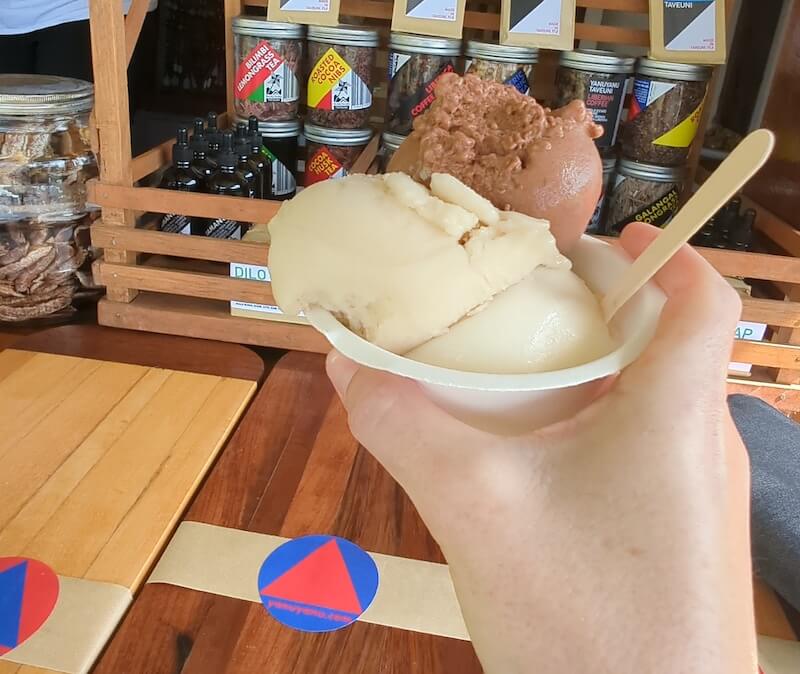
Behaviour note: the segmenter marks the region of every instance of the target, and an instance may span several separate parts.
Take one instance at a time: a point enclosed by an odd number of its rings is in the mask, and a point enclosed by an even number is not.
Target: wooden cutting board
[[[0,356],[0,556],[31,556],[51,566],[56,574],[123,585],[135,593],[194,492],[256,389],[256,382],[144,366],[7,349]]]

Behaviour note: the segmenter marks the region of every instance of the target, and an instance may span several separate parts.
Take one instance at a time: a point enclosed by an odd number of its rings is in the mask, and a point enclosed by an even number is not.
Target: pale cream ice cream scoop
[[[571,263],[558,252],[547,222],[513,212],[502,212],[450,175],[432,175],[429,189],[401,173],[378,176],[352,175],[346,178],[318,183],[286,202],[269,224],[271,243],[269,258],[273,293],[279,306],[290,315],[315,306],[328,310],[352,330],[383,349],[402,354],[446,332],[449,327],[540,267],[568,269]]]
[[[410,351],[406,356],[417,361],[461,371],[503,374],[517,374],[559,370],[589,362],[610,353],[615,347],[595,297],[580,277],[568,269],[538,268],[523,280],[499,294],[483,309],[462,319],[443,334]]]

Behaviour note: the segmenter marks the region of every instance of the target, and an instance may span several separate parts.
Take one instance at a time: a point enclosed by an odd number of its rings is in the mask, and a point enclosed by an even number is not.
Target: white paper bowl
[[[637,293],[617,314],[611,322],[612,333],[619,344],[617,349],[603,357],[576,367],[542,373],[501,375],[458,371],[417,362],[387,351],[368,342],[346,328],[326,310],[315,308],[307,312],[307,317],[313,326],[324,334],[333,347],[352,360],[370,368],[389,372],[418,381],[437,404],[458,418],[473,426],[504,434],[515,434],[541,427],[573,415],[592,399],[605,378],[618,372],[637,358],[654,335],[665,297],[655,285],[649,284]],[[570,254],[574,270],[596,294],[602,295],[631,262],[625,253],[604,242],[584,235]]]

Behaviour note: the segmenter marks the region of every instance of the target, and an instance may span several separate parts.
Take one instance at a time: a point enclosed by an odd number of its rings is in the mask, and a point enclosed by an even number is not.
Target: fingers
[[[737,294],[703,257],[689,246],[683,246],[655,276],[655,280],[664,291],[667,297],[655,338],[645,352],[624,374],[621,380],[629,384],[634,378],[649,381],[671,382],[680,378],[687,387],[685,394],[693,393],[688,387],[723,383],[730,358],[735,328],[741,312],[741,302]],[[633,257],[637,257],[659,233],[657,228],[641,223],[633,223],[626,227],[620,239],[621,246]]]
[[[416,382],[386,373],[360,367],[340,354],[332,351],[327,360],[328,373],[348,413],[348,421],[353,434],[387,469],[410,492],[419,490],[419,481],[434,480],[454,461],[464,460],[472,450],[479,450],[490,436],[467,426],[454,418],[433,403]]]

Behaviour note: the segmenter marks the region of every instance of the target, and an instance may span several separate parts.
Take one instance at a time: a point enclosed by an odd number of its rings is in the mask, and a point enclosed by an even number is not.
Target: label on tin
[[[456,21],[458,4],[457,0],[406,0],[405,5],[405,15],[412,18],[445,21]]]
[[[266,40],[262,40],[256,46],[240,63],[235,76],[235,93],[237,98],[241,100],[247,99],[257,102],[291,102],[299,99],[299,84],[294,73],[284,60]]]
[[[603,234],[602,219],[602,213],[605,200],[605,195],[606,191],[604,186],[596,206],[586,230],[586,234]]]
[[[305,186],[307,187],[316,183],[329,179],[341,178],[347,175],[347,171],[341,163],[334,157],[326,146],[323,146],[310,157],[306,165],[305,174]]]
[[[280,0],[280,10],[285,11],[298,12],[302,11],[307,12],[329,12],[331,8],[330,0]]]
[[[530,89],[529,81],[523,69],[519,68],[517,71],[504,81],[504,84],[512,86],[522,93],[523,95],[527,95]]]
[[[609,147],[615,144],[623,107],[627,82],[629,78],[627,74],[598,74],[589,75],[586,83],[585,106],[590,110],[594,122],[603,127],[604,133],[598,141],[598,146]]]
[[[634,83],[632,99],[628,117],[628,121],[635,119],[639,114],[661,97],[673,89],[676,85],[672,83],[668,83],[651,80],[645,78],[637,77]],[[652,141],[652,144],[657,145],[680,148],[685,148],[690,146],[696,135],[702,113],[704,103],[704,99],[691,114],[674,127]]]
[[[606,230],[610,234],[618,234],[629,223],[635,221],[644,222],[662,227],[668,224],[678,209],[679,201],[679,193],[677,185],[671,185],[663,195],[651,202],[635,206],[635,210],[628,214],[621,220],[610,225]],[[628,178],[624,175],[618,174],[615,182],[614,191],[618,191],[620,185]]]
[[[347,62],[332,46],[322,56],[317,62],[310,73],[308,85],[308,107],[326,110],[359,110],[369,108],[372,104],[372,95],[368,87],[360,77],[355,73]]]
[[[668,51],[715,51],[717,47],[716,30],[716,0],[663,0],[663,28],[664,48]]]
[[[409,120],[409,127],[406,133],[411,131],[410,122],[428,109],[435,99],[435,90],[442,75],[456,71],[452,60],[447,60],[438,70],[432,78],[422,83],[413,91],[391,91],[390,96],[393,100],[389,103],[393,109],[393,115],[396,119]],[[391,53],[389,61],[389,79],[392,80],[407,63],[410,58],[405,55]]]
[[[559,35],[561,30],[562,0],[510,0],[509,13],[509,33],[515,33],[545,35]]]

